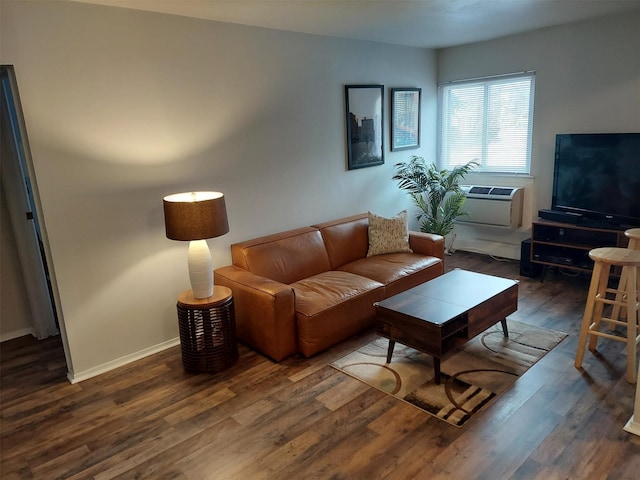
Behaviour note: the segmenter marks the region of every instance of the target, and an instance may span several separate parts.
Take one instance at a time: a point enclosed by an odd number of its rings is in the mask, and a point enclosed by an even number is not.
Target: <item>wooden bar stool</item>
[[[640,250],[640,228],[634,228],[625,231],[624,234],[629,240],[628,248],[638,250]]]
[[[625,230],[624,234],[629,240],[627,248],[634,250],[640,250],[640,228]],[[629,269],[623,269],[620,279],[618,289],[619,292],[616,297],[616,300],[620,302],[623,300],[623,292],[625,291],[628,278]],[[611,318],[618,320],[621,314],[621,306],[617,303],[613,308]],[[612,329],[614,329],[616,325],[611,324]],[[622,312],[623,318],[625,312]]]
[[[627,362],[625,378],[630,383],[636,383],[636,351],[640,338],[638,324],[638,311],[640,307],[637,294],[638,276],[640,269],[640,250],[626,248],[607,247],[590,250],[589,256],[594,262],[594,266],[583,319],[575,362],[575,368],[581,368],[587,339],[590,334],[589,351],[596,351],[597,336],[625,342],[627,354]],[[609,275],[612,266],[620,266],[626,274],[626,282],[622,293],[619,289],[608,288]],[[617,318],[603,317],[603,308],[605,304],[614,306],[619,305],[626,312],[626,320],[621,320]],[[626,326],[626,337],[616,335],[612,333],[599,331],[601,322],[610,324]]]

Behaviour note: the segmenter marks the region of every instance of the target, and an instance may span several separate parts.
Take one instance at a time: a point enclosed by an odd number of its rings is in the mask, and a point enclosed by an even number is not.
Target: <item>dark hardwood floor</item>
[[[291,358],[277,365],[241,345],[239,362],[230,369],[215,375],[190,375],[183,371],[179,346],[78,384],[68,384],[60,339],[38,341],[26,336],[0,345],[1,397],[1,452],[0,475],[2,479],[97,478],[204,479],[640,479],[640,438],[622,431],[632,413],[635,387],[624,380],[625,360],[624,343],[601,340],[599,355],[586,354],[583,372],[572,366],[589,278],[550,270],[544,282],[519,276],[518,263],[458,251],[446,259],[447,269],[460,268],[519,279],[519,310],[509,318],[569,333],[569,337],[518,379],[513,386],[460,430],[331,368],[328,364],[371,339],[375,333],[367,332],[311,359]]]

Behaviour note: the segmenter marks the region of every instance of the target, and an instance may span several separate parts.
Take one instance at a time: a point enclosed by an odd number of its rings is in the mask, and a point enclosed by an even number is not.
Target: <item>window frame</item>
[[[499,175],[530,176],[531,172],[531,157],[533,130],[535,95],[535,70],[467,79],[442,83],[438,87],[438,101],[437,162],[440,169],[450,169],[458,164],[445,162],[445,156],[449,150],[445,148],[445,140],[450,131],[445,128],[445,116],[449,114],[449,105],[446,97],[449,92],[457,87],[467,88],[471,86],[480,86],[484,87],[481,121],[482,121],[481,142],[480,148],[481,152],[480,157],[476,159],[481,166],[474,169],[474,173]],[[524,79],[529,79],[529,108],[527,122],[527,127],[525,159],[523,166],[519,168],[516,162],[503,169],[488,166],[488,159],[487,152],[489,144],[488,137],[488,125],[489,121],[488,112],[487,92],[490,86],[514,83]],[[469,161],[475,159],[469,157]]]

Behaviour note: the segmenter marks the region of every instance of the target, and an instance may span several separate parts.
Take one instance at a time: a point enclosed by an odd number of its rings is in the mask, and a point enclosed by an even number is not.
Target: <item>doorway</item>
[[[40,340],[60,333],[52,274],[47,257],[44,231],[39,216],[38,199],[33,180],[33,166],[14,68],[10,65],[0,65],[1,87],[1,102],[2,167],[0,171],[0,179],[3,192],[2,199],[6,204],[10,225],[15,237],[16,256],[22,273],[31,322],[27,318],[23,324],[29,325],[33,335]],[[3,302],[12,300],[4,298]]]

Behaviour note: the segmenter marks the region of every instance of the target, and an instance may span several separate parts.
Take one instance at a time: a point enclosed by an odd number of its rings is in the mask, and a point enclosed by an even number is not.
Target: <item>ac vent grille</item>
[[[512,193],[514,189],[512,188],[500,188],[496,187],[491,189],[490,194],[493,195],[501,195],[510,196]]]
[[[476,194],[489,194],[492,189],[492,187],[487,187],[473,186],[469,191],[469,193]]]

